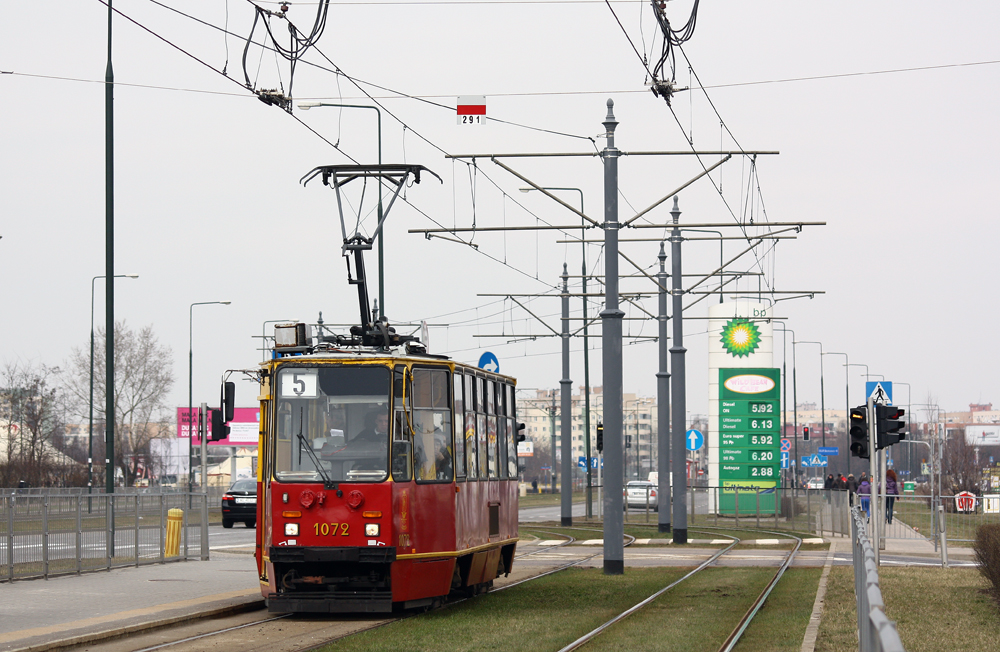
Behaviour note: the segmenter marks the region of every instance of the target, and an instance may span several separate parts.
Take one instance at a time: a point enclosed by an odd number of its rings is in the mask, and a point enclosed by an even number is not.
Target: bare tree
[[[53,484],[61,475],[56,467],[60,466],[61,458],[52,446],[53,439],[61,437],[64,426],[64,405],[58,387],[60,368],[14,361],[5,363],[0,372],[0,421],[3,425],[4,447],[5,456],[0,467],[0,486],[13,486],[22,481],[34,486]]]
[[[977,453],[974,446],[968,444],[963,430],[955,433],[946,442],[943,449],[942,471],[943,475],[943,493],[953,495],[963,491],[981,493],[982,468],[977,461]]]
[[[114,417],[115,451],[114,465],[121,470],[125,483],[130,485],[142,470],[154,468],[149,449],[151,440],[169,435],[167,408],[167,397],[174,383],[171,348],[160,344],[150,325],[134,331],[123,320],[115,323],[114,348],[115,372],[115,413]],[[75,411],[86,419],[89,413],[90,389],[90,356],[88,347],[74,348],[69,361],[68,387],[74,398]],[[106,409],[105,355],[96,355],[94,361],[94,423],[104,422]],[[95,351],[103,351],[106,345],[105,331],[101,329],[95,334]]]

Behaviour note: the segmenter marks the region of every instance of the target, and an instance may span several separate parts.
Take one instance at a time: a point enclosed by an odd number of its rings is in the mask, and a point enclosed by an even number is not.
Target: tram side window
[[[490,437],[489,423],[486,412],[490,396],[488,381],[484,378],[479,378],[477,382],[477,395],[481,395],[482,399],[476,402],[482,407],[477,414],[477,432],[479,447],[479,474],[481,479],[495,478],[495,450],[491,450],[489,445]],[[495,422],[492,435],[495,442]]]
[[[465,477],[465,469],[466,457],[464,431],[464,405],[463,401],[464,377],[461,373],[455,373],[454,378],[454,408],[453,412],[454,416],[454,442],[455,448],[454,452],[455,472],[456,478],[461,479]]]
[[[493,465],[493,478],[503,478],[507,476],[507,447],[503,445],[504,435],[503,398],[499,393],[501,384],[494,380],[490,380],[490,389],[491,403],[493,408],[491,417],[493,426],[491,434],[490,449],[491,454],[495,451]]]
[[[511,385],[506,385],[504,389],[508,407],[507,429],[508,467],[508,476],[512,479],[516,479],[518,475],[517,441],[515,400],[514,387]]]
[[[498,453],[498,424],[496,396],[496,383],[492,380],[487,380],[486,385],[488,398],[487,402],[488,414],[487,418],[488,426],[488,469],[490,479],[495,479],[499,477]]]
[[[506,431],[506,420],[507,408],[505,398],[505,386],[500,382],[495,382],[494,387],[495,403],[497,411],[497,443],[499,455],[498,462],[499,478],[507,478],[507,463],[508,453]]]
[[[414,462],[418,481],[439,481],[450,482],[454,476],[453,462],[451,414],[449,399],[449,370],[443,369],[414,368],[413,373],[413,394]]]
[[[478,471],[476,433],[476,418],[475,407],[476,403],[475,388],[477,379],[473,376],[465,375],[465,390],[464,394],[465,400],[465,428],[464,432],[466,452],[466,469],[468,479],[475,480],[478,476]]]

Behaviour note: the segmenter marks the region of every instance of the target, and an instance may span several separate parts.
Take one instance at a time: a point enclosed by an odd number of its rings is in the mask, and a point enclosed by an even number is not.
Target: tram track
[[[742,539],[725,534],[715,534],[732,540],[730,544],[713,555],[687,574],[659,590],[640,602],[605,622],[558,651],[568,652],[582,648],[609,629],[638,612],[675,587],[709,567],[726,554],[734,550]],[[788,553],[776,572],[719,648],[719,652],[731,652],[791,563],[802,544],[802,539],[786,532],[778,532],[754,529],[753,532],[771,534],[796,540],[793,549]],[[693,528],[689,531],[709,531],[716,528]],[[727,528],[728,531],[740,531],[742,528]]]

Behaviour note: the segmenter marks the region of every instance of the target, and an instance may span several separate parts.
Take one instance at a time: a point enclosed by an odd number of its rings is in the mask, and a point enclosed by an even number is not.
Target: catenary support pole
[[[570,376],[570,346],[569,313],[568,274],[567,266],[564,262],[562,278],[562,294],[561,298],[562,318],[562,377],[560,381],[561,395],[561,467],[560,471],[562,478],[560,489],[561,493],[561,525],[566,526],[572,525],[572,471],[573,467],[572,452],[572,409],[571,405],[572,383]]]
[[[660,242],[659,269],[657,280],[659,285],[658,326],[658,347],[659,369],[656,375],[657,381],[658,478],[658,531],[662,533],[671,532],[670,484],[670,410],[668,360],[667,313],[667,292],[666,288],[668,275],[665,270],[666,255],[664,242]]]
[[[618,575],[624,572],[623,472],[622,391],[622,319],[625,313],[619,309],[618,281],[619,269],[618,237],[619,233],[618,210],[618,163],[619,151],[615,148],[614,133],[618,124],[613,113],[613,100],[607,100],[608,112],[604,122],[606,146],[601,153],[604,168],[605,308],[600,314],[602,321],[602,351],[604,396],[603,409],[605,477],[603,536],[603,569],[605,574]]]
[[[108,50],[105,83],[106,125],[106,277],[106,369],[105,448],[106,452],[105,469],[107,494],[113,494],[115,486],[115,452],[114,447],[115,425],[114,340],[114,163],[113,94],[112,39],[112,1],[108,0]],[[108,522],[108,555],[114,557],[115,533],[114,512],[109,503],[110,514]]]
[[[673,341],[670,350],[672,380],[672,412],[671,425],[672,433],[671,442],[673,453],[671,464],[673,475],[673,542],[678,545],[687,543],[686,483],[685,434],[686,392],[685,349],[683,345],[683,321],[682,317],[683,303],[681,248],[682,237],[679,226],[680,212],[676,195],[671,213],[674,226],[671,233],[672,295]]]

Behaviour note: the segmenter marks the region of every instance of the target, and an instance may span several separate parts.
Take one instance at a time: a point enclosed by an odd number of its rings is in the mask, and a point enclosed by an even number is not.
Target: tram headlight
[[[286,523],[284,527],[284,534],[287,536],[299,536],[299,523]]]
[[[375,537],[379,536],[380,528],[378,523],[365,523],[365,535],[369,537]]]

